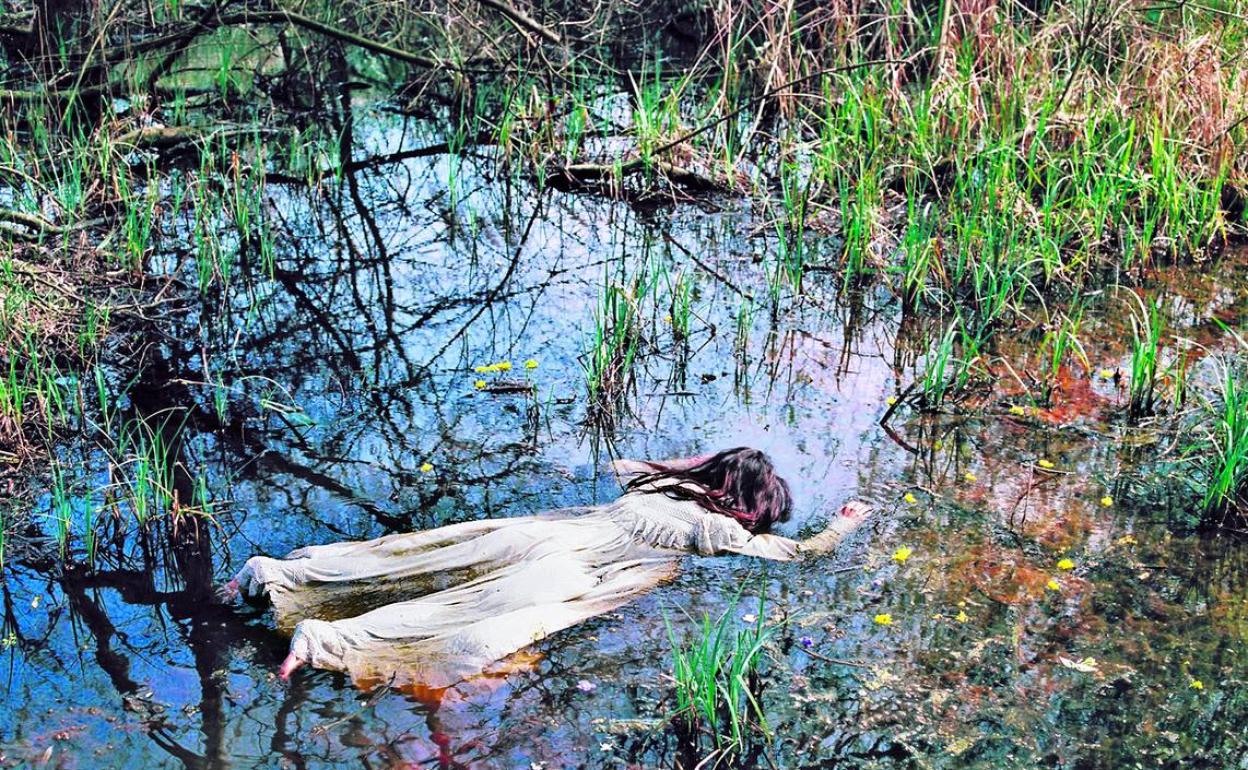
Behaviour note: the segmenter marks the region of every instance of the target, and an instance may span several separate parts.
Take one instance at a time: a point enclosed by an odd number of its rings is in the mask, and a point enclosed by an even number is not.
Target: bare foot
[[[282,663],[279,672],[279,676],[283,681],[288,680],[294,671],[306,662],[301,659],[292,651]]]
[[[221,587],[218,592],[221,599],[227,602],[234,602],[239,598],[240,592],[240,585],[236,579],[232,579]]]

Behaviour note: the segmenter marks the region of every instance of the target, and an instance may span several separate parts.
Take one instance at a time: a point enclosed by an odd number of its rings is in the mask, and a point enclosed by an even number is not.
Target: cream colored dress
[[[242,592],[253,597],[268,594],[280,628],[293,629],[291,652],[314,667],[348,672],[360,683],[445,687],[485,670],[487,666],[552,633],[616,608],[673,575],[680,555],[735,553],[780,560],[792,559],[807,545],[776,535],[752,535],[733,519],[663,495],[629,492],[610,504],[532,516],[468,522],[417,533],[392,535],[368,541],[329,544],[298,549],[284,559],[252,557],[235,577]],[[829,550],[853,525],[838,519],[824,537],[821,550]]]

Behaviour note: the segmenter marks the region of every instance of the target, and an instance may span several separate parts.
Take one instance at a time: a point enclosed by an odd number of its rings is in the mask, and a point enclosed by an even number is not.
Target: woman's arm
[[[805,556],[831,553],[852,532],[869,518],[872,509],[864,503],[852,500],[842,508],[838,516],[831,521],[824,531],[801,542],[780,536],[767,534],[750,536],[744,541],[730,545],[723,549],[729,552],[781,561],[788,561]]]
[[[845,538],[865,522],[873,511],[867,504],[859,501],[850,501],[844,505],[839,513],[822,532],[807,539],[800,544],[799,551],[804,554],[822,554],[834,551]]]
[[[707,460],[712,455],[703,455],[694,457],[655,461],[623,459],[612,460],[611,466],[618,476],[625,476],[646,474],[666,470],[687,470]]]

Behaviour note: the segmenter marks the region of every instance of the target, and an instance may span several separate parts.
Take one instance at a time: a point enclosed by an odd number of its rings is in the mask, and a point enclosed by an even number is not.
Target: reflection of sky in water
[[[760,216],[741,206],[637,213],[626,205],[509,185],[471,158],[458,167],[457,213],[448,213],[446,160],[414,158],[308,194],[269,190],[282,228],[275,279],[239,281],[226,299],[214,294],[157,353],[170,379],[203,380],[204,345],[212,375],[236,386],[223,431],[214,431],[210,391],[168,388],[166,399],[195,407],[185,460],[224,501],[208,566],[219,581],[253,553],[281,554],[297,546],[606,500],[619,488],[599,473],[586,429],[582,363],[603,281],[654,274],[654,296],[642,302],[644,340],[634,395],[613,443],[620,456],[672,457],[743,444],[768,450],[797,493],[792,534],[856,495],[878,502],[887,514],[879,530],[832,563],[768,566],[770,609],[789,614],[776,654],[785,661],[770,704],[792,740],[781,752],[797,763],[888,756],[900,735],[940,766],[980,766],[1010,749],[1028,757],[1075,749],[1070,715],[1103,707],[1055,661],[1058,653],[1124,661],[1181,695],[1186,682],[1160,662],[1183,654],[1243,672],[1243,657],[1225,650],[1226,610],[1217,626],[1203,612],[1243,586],[1241,556],[1222,553],[1215,587],[1157,563],[1197,564],[1200,543],[1163,544],[1156,523],[1095,505],[1107,489],[1125,503],[1129,495],[1112,480],[1135,461],[1112,442],[1081,431],[1045,432],[996,416],[968,422],[895,420],[917,457],[890,441],[877,424],[900,367],[903,384],[915,377],[914,353],[894,349],[899,311],[884,293],[837,302],[838,274],[811,273],[812,304],[769,320],[762,266],[774,245],[749,233]],[[69,766],[216,767],[399,765],[437,760],[443,733],[460,761],[479,767],[606,765],[624,757],[653,766],[673,763],[662,733],[611,734],[611,719],[660,716],[668,649],[665,617],[723,607],[744,580],[753,595],[761,565],[742,558],[692,560],[673,586],[538,645],[543,658],[529,671],[459,689],[436,714],[396,694],[369,699],[332,674],[313,674],[283,688],[271,678],[285,647],[260,614],[216,609],[169,572],[104,569],[105,579],[56,582],[18,566],[4,586],[28,645],[9,654],[8,703],[0,722],[9,757],[39,756],[50,743]],[[1069,577],[1065,593],[1013,604],[987,600],[1049,572],[1059,547],[1106,576]],[[683,355],[665,322],[677,270],[696,281],[688,353]],[[533,379],[537,396],[477,392],[472,366],[502,360],[514,364],[501,380]],[[1120,317],[1088,320],[1091,358],[1121,360]],[[734,359],[740,289],[758,298],[743,374]],[[901,678],[821,663],[798,649],[798,637],[811,636],[824,655],[879,664]],[[369,135],[356,158],[417,143],[398,124]],[[1076,474],[1047,480],[1032,469],[1042,455]],[[965,737],[988,747],[966,758],[945,748]],[[916,548],[905,569],[887,557],[903,540]],[[909,702],[935,722],[925,734],[905,712]],[[262,398],[301,409],[306,418],[259,406]],[[914,509],[897,502],[907,488],[923,492]],[[1141,540],[1138,554],[1115,541],[1131,531]],[[899,619],[892,629],[869,622],[883,610]],[[1238,308],[1236,295],[1223,295],[1209,307]],[[1139,709],[1161,697],[1130,692]],[[1101,409],[1119,396],[1100,384]],[[580,678],[599,685],[593,694],[576,690]],[[970,622],[952,621],[963,600]],[[983,736],[981,719],[1004,724]],[[1032,355],[1023,339],[1010,356]],[[813,246],[816,260],[836,252]],[[182,554],[173,565],[206,557]]]

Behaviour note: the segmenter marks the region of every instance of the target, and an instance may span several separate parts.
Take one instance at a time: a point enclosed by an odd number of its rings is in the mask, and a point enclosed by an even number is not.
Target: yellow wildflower
[[[894,406],[897,402],[897,398],[894,396],[889,396],[884,400],[888,406]]]
[[[486,381],[481,379],[475,380],[474,387],[478,390],[483,390],[487,385]]]
[[[912,492],[908,492],[904,495],[903,500],[908,504],[913,504],[917,503],[917,498]]]
[[[1060,585],[1055,579],[1051,578],[1046,583],[1046,589],[1053,591],[1060,591]]]
[[[530,370],[538,368],[539,363],[536,359],[530,358],[524,364],[525,368]]]
[[[492,370],[490,365],[479,365],[474,367],[473,371],[477,373],[488,373]]]
[[[1068,571],[1074,569],[1075,565],[1071,559],[1067,558],[1063,558],[1057,562],[1058,569]]]
[[[1026,413],[1026,408],[1020,405],[1011,405],[1008,410],[1010,414],[1018,416],[1024,416]]]
[[[882,613],[880,614],[876,614],[873,619],[874,623],[884,626],[892,625],[894,621],[890,613]]]
[[[1109,379],[1114,376],[1114,370],[1106,368],[1102,368],[1099,373],[1102,378]]]
[[[428,473],[433,471],[434,467],[430,462],[424,462],[419,469],[422,473]]]
[[[912,554],[913,552],[911,548],[907,546],[902,546],[893,553],[891,558],[899,564],[904,564]]]
[[[1137,544],[1138,542],[1134,536],[1130,534],[1127,534],[1115,540],[1115,543],[1120,546],[1128,546]]]
[[[510,371],[512,367],[511,361],[503,361],[494,365],[497,371],[501,371],[503,372]]]
[[[1051,460],[1041,458],[1036,462],[1041,468],[1046,469],[1052,469],[1056,466]]]
[[[977,476],[972,472],[968,470],[963,475],[964,480],[970,483],[977,481]]]
[[[1203,690],[1204,686],[1202,681],[1198,679],[1193,679],[1190,683],[1190,688],[1198,690]]]
[[[961,610],[955,618],[958,622],[963,623],[967,622],[969,619],[969,617],[965,611]]]
[[[933,444],[933,448],[938,451],[943,448],[943,442],[938,439]]]
[[[1112,497],[1108,495],[1104,495],[1100,500],[1101,505],[1104,507],[1110,507],[1115,503]]]

